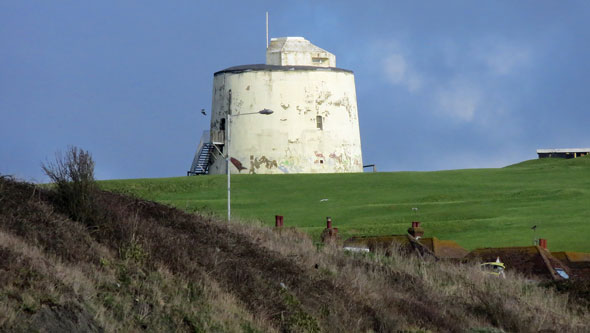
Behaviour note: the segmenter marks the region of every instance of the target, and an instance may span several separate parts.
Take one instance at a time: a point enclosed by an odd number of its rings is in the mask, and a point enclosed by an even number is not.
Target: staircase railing
[[[199,165],[199,158],[205,147],[209,148],[208,145],[210,142],[210,131],[206,130],[208,131],[204,131],[200,139],[200,142],[198,146],[191,165],[190,169],[187,173],[187,175],[203,174],[207,172],[206,167]]]

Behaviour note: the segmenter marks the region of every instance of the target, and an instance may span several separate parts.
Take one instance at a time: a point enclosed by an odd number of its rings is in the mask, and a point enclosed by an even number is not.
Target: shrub
[[[55,185],[56,193],[56,202],[59,207],[74,220],[85,223],[88,227],[97,221],[95,217],[97,211],[93,200],[97,189],[94,177],[94,162],[89,152],[74,146],[69,146],[65,154],[58,152],[56,153],[54,162],[47,162],[42,164],[42,169]]]

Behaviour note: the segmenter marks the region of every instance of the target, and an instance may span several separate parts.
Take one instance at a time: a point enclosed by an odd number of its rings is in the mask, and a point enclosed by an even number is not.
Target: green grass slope
[[[325,217],[330,215],[343,236],[405,233],[413,219],[421,220],[428,236],[455,240],[466,248],[529,245],[535,235],[530,227],[537,225],[536,237],[548,238],[548,245],[551,251],[564,250],[590,252],[590,157],[569,160],[557,159],[532,160],[499,169],[475,169],[429,172],[403,172],[348,174],[282,175],[232,175],[232,216],[244,219],[256,219],[270,225],[274,223],[274,215],[284,215],[286,225],[301,228],[317,239],[325,225]],[[175,206],[188,211],[208,212],[221,216],[226,215],[226,176],[202,176],[155,179],[112,180],[100,182],[101,188],[130,194]],[[417,215],[411,210],[418,207]]]

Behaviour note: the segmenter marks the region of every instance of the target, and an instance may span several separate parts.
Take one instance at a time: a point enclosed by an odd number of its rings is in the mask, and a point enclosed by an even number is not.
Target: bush
[[[95,223],[96,208],[94,202],[94,198],[97,188],[94,177],[94,162],[90,153],[77,147],[69,146],[65,154],[57,152],[55,158],[55,162],[42,163],[42,169],[55,185],[57,206],[60,208],[74,220],[85,223],[88,227]]]

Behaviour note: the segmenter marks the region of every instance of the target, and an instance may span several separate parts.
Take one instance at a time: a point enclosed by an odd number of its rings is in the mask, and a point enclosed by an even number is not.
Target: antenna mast
[[[266,47],[268,50],[269,42],[269,36],[268,19],[268,12],[266,12]]]

